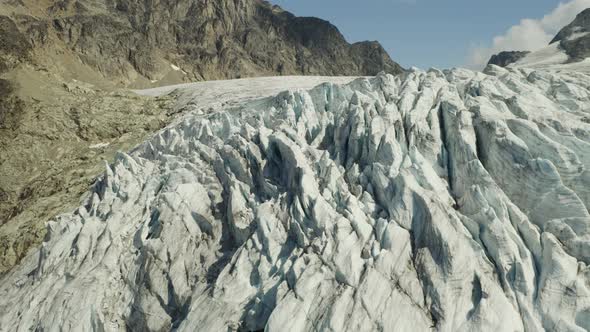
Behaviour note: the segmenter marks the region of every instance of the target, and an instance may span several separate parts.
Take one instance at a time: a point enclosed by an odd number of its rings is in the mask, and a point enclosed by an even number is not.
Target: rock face
[[[531,52],[527,51],[504,51],[499,53],[492,56],[489,61],[488,65],[492,64],[497,66],[504,67],[516,62],[524,57]]]
[[[41,15],[13,15],[23,31],[27,32],[29,38],[36,40],[40,48],[49,47],[56,40],[86,65],[112,80],[124,85],[146,86],[159,82],[169,83],[188,81],[275,75],[336,75],[351,76],[374,75],[382,71],[394,74],[402,73],[402,68],[392,60],[378,42],[363,42],[350,45],[335,26],[326,21],[311,17],[298,17],[262,0],[187,0],[161,1],[123,0],[112,1],[76,0],[57,1],[53,0]],[[25,6],[17,5],[14,10],[33,11]],[[28,7],[39,7],[36,1]]]
[[[6,16],[0,15],[0,74],[5,72],[22,62],[30,59],[30,55],[32,47],[25,35],[21,33],[12,19]]]
[[[44,245],[0,281],[0,330],[134,330],[223,331],[227,330],[306,331],[430,331],[581,331],[590,329],[590,268],[590,124],[584,121],[590,106],[590,77],[584,74],[508,69],[490,66],[485,74],[464,70],[412,72],[403,78],[383,75],[342,86],[325,84],[308,91],[293,91],[227,108],[222,105],[207,112],[196,110],[127,154],[120,152],[79,208],[50,222]],[[191,90],[175,94],[182,105],[191,107]]]
[[[18,29],[15,23],[9,17],[0,15],[0,75],[1,75],[23,62],[29,61],[32,47],[27,39]],[[19,98],[14,96],[15,85],[8,80],[0,78],[0,129],[13,129],[18,126],[19,119],[22,115],[22,111],[23,103]]]
[[[551,44],[558,42],[560,46],[567,54],[570,58],[570,62],[580,61],[590,56],[590,7],[576,16],[573,22],[562,29],[554,38],[551,42]]]

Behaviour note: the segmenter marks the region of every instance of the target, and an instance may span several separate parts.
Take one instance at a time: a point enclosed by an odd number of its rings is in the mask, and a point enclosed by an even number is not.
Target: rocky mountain
[[[499,53],[492,56],[488,62],[488,65],[492,64],[497,66],[504,67],[508,66],[510,64],[514,63],[523,58],[531,52],[527,51],[504,51]]]
[[[172,89],[177,106],[191,111],[129,153],[119,153],[76,210],[50,221],[44,245],[0,281],[0,330],[135,331],[310,331],[432,331],[581,331],[590,329],[590,267],[590,153],[590,76],[577,72],[490,68],[484,73],[458,69],[443,71],[414,71],[401,78],[388,75],[359,79],[347,85],[324,84],[310,90],[285,91],[270,98],[225,102],[222,98],[207,108],[199,107],[204,88],[196,84]],[[278,83],[250,80],[242,82],[241,94]],[[151,95],[171,91],[167,89],[144,92]],[[220,82],[213,90],[222,90],[227,82]],[[292,82],[306,78],[286,78]]]
[[[573,22],[572,22],[561,30],[559,32],[550,43],[559,43],[560,48],[564,50],[569,57],[571,62],[579,61],[584,59],[590,57],[590,7],[576,16]]]
[[[397,74],[403,71],[377,42],[348,43],[336,27],[321,19],[295,16],[269,3],[257,0],[176,0],[172,1],[106,0],[8,0],[0,2],[0,275],[20,260],[30,248],[39,245],[45,234],[45,221],[78,205],[78,199],[98,174],[104,160],[111,160],[117,150],[127,150],[167,124],[178,114],[169,107],[166,99],[142,98],[120,89],[126,87],[149,87],[202,80],[275,75],[374,75],[381,71]]]
[[[492,56],[488,63],[504,67],[514,63],[516,66],[533,67],[539,66],[545,68],[549,65],[553,65],[556,69],[561,65],[580,62],[590,57],[590,7],[577,15],[575,19],[569,24],[560,30],[557,34],[551,41],[548,47],[533,52],[525,51],[513,51],[503,52]],[[575,67],[569,66],[571,70]]]
[[[57,42],[74,58],[110,80],[124,85],[143,86],[188,81],[271,75],[374,75],[381,71],[398,75],[403,69],[392,60],[378,42],[361,42],[350,45],[335,26],[326,21],[311,17],[298,17],[264,1],[256,0],[181,0],[152,2],[135,0],[54,0],[36,12],[37,2],[24,3],[16,2],[10,16],[28,40],[32,40],[37,48],[50,47]],[[69,64],[64,60],[63,68]]]

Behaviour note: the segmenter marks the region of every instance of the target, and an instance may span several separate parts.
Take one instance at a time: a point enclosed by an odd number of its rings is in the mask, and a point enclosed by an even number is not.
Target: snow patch
[[[109,143],[99,143],[91,145],[88,147],[91,149],[100,149],[108,147],[111,144]]]
[[[173,64],[170,64],[172,69],[175,71],[180,71],[185,75],[187,75],[187,73],[179,67]]]

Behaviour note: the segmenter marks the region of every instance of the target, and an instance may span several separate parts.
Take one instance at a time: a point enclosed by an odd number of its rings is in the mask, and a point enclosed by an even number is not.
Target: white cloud
[[[561,3],[552,11],[540,19],[524,19],[517,25],[510,27],[505,34],[495,37],[490,45],[475,45],[470,48],[469,55],[467,62],[467,67],[477,69],[483,68],[492,55],[501,51],[525,50],[534,51],[546,46],[560,29],[571,22],[575,17],[579,13],[585,9],[590,7],[590,0],[572,0],[568,2]]]

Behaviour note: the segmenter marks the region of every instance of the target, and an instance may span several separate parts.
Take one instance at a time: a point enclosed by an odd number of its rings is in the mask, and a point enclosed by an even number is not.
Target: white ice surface
[[[358,79],[346,85],[326,84],[305,91],[326,78],[272,78],[200,83],[138,92],[149,95],[171,94],[188,114],[129,153],[119,153],[77,209],[49,222],[45,244],[0,281],[0,331],[256,331],[576,331],[590,330],[590,123],[590,76],[580,73],[490,66],[485,74],[456,68],[450,71],[414,71],[403,77],[381,76]],[[340,78],[344,84],[353,78]]]

